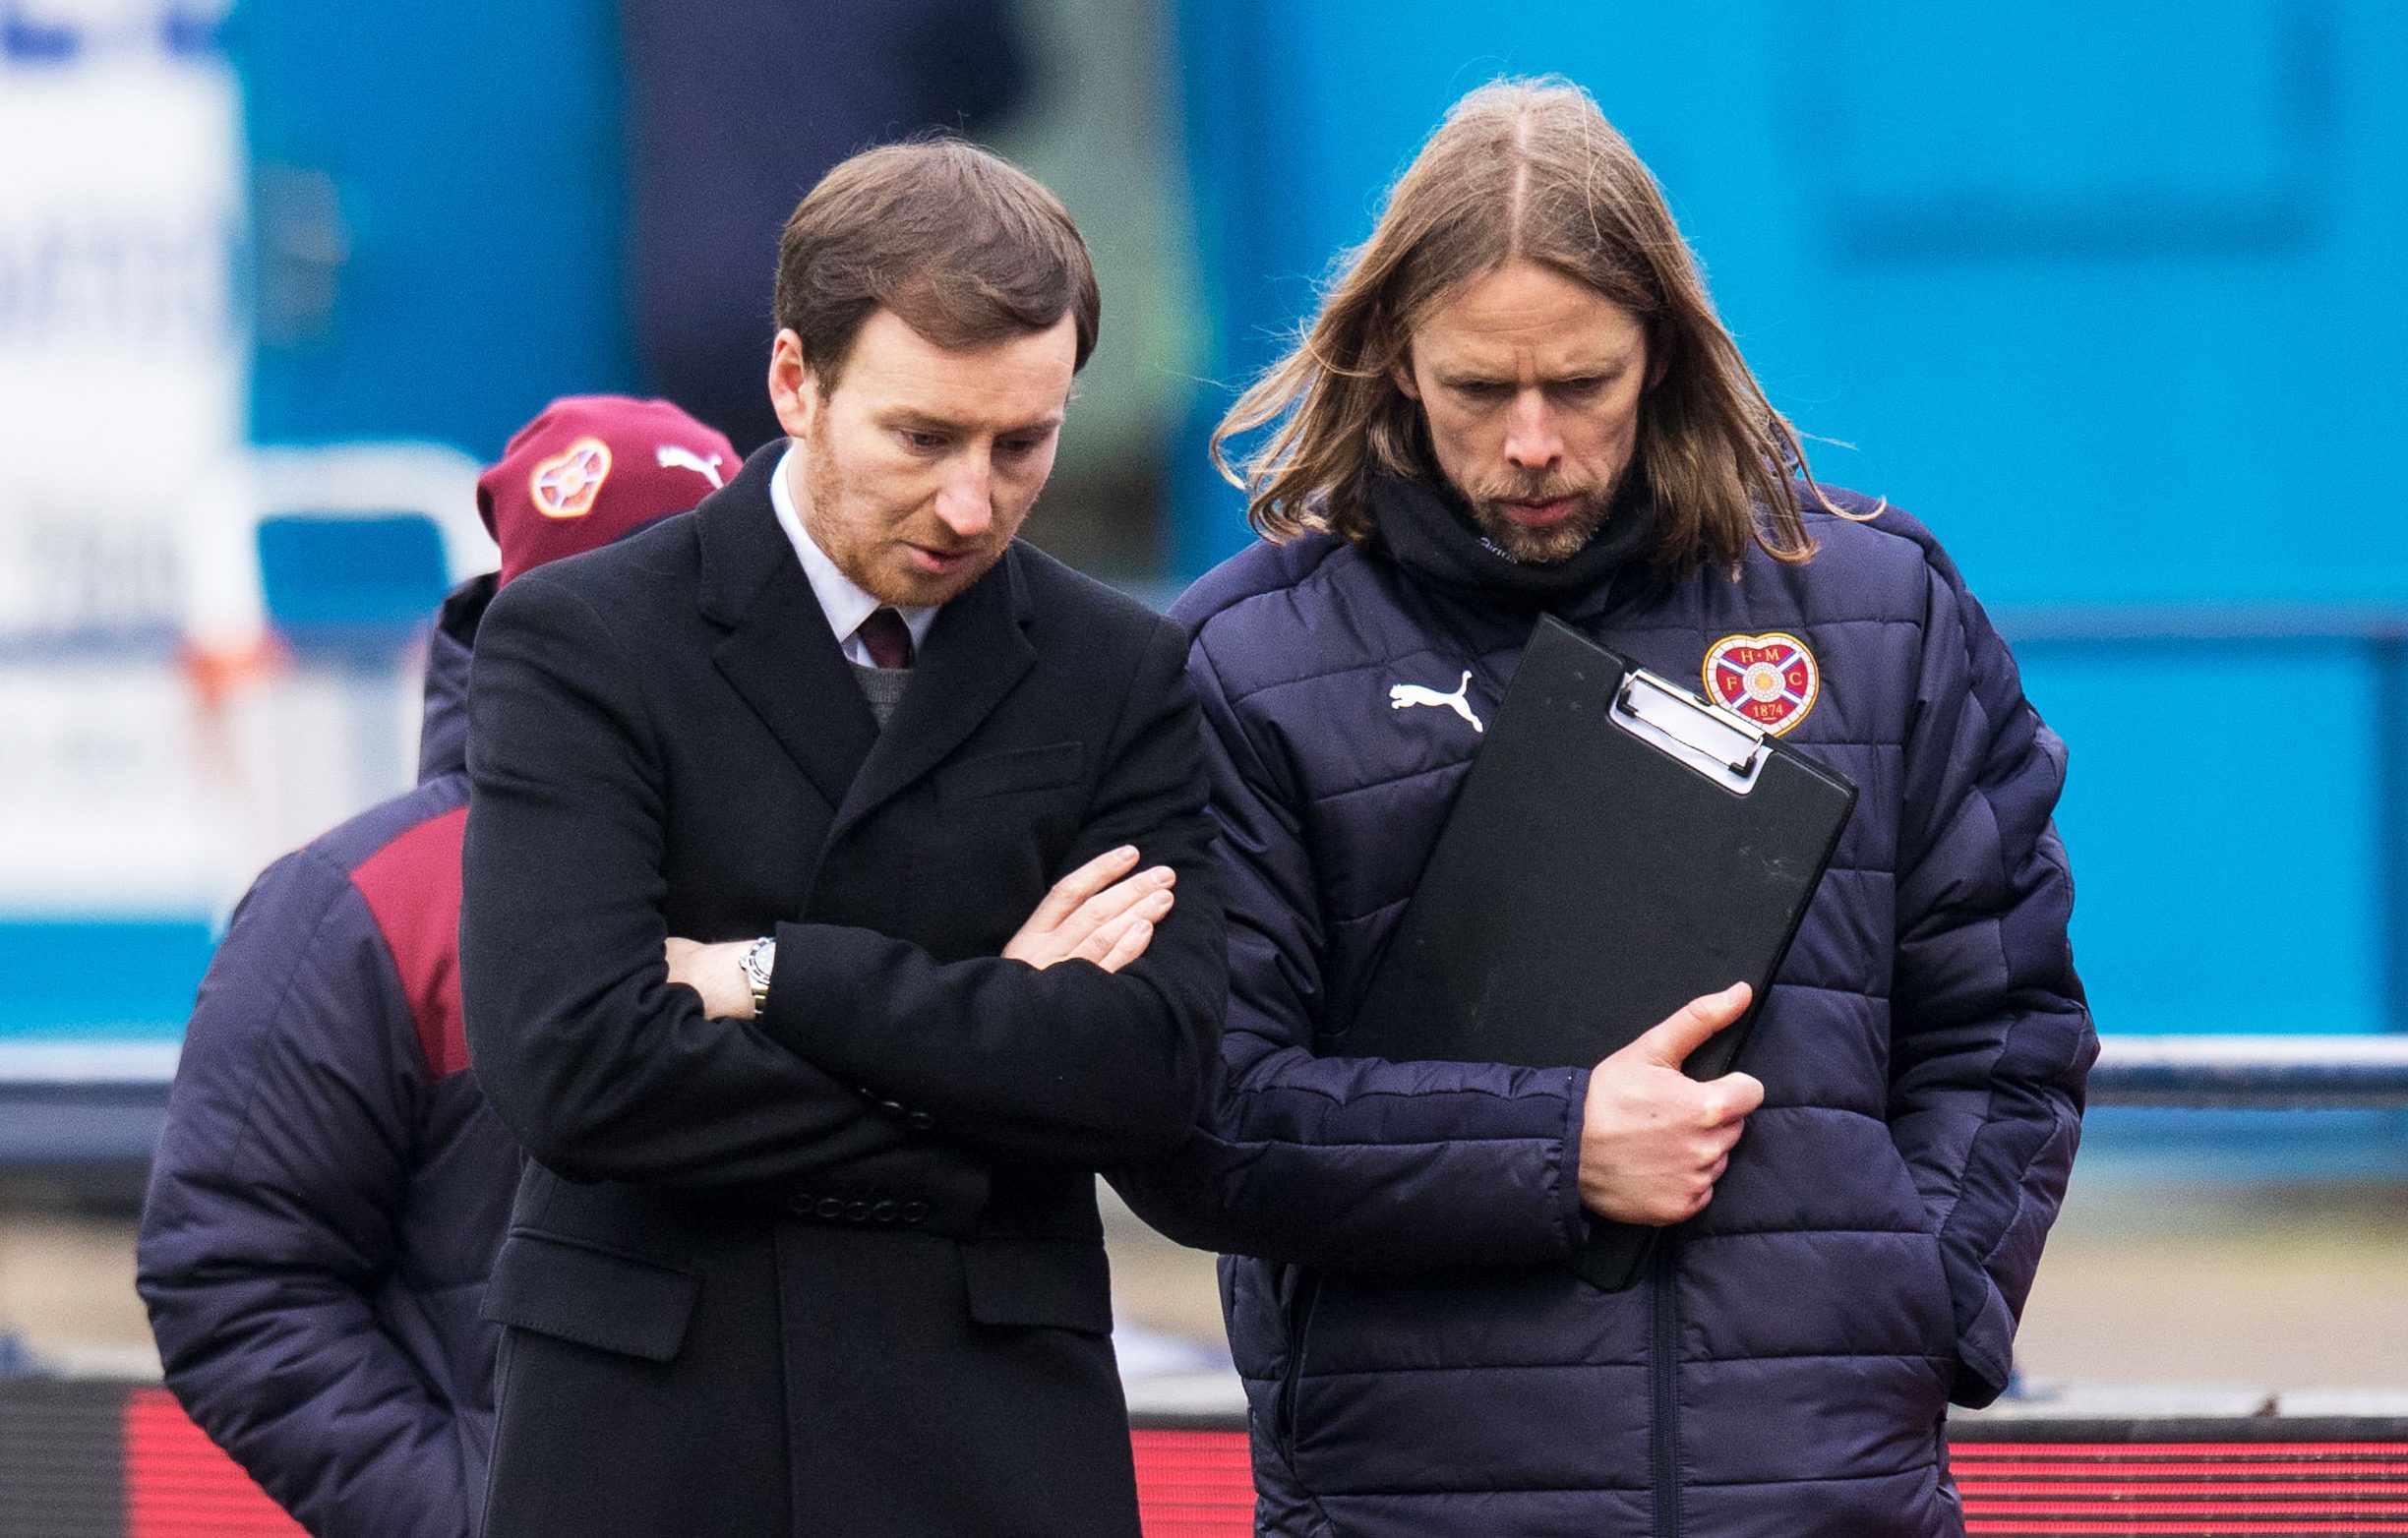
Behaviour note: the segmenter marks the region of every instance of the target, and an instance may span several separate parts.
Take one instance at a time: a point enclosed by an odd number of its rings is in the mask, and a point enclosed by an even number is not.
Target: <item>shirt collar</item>
[[[792,495],[789,482],[789,469],[800,469],[796,456],[801,445],[790,441],[771,478],[770,497],[778,523],[791,543],[834,635],[847,656],[860,664],[871,665],[866,645],[856,637],[860,626],[876,609],[886,606],[848,577],[808,532]],[[924,645],[937,611],[937,606],[895,606],[910,633],[915,651]]]

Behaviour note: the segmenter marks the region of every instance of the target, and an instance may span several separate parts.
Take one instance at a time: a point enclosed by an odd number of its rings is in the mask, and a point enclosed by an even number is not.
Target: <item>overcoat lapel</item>
[[[1033,664],[1036,653],[1025,632],[1029,609],[1014,548],[1007,547],[1004,557],[979,580],[938,612],[899,703],[862,764],[829,831],[831,843],[873,810],[936,766],[985,721]]]
[[[769,483],[786,444],[779,439],[754,453],[735,480],[701,503],[696,512],[701,550],[700,604],[706,616],[728,629],[712,651],[716,665],[832,807],[842,806],[878,734],[875,721],[769,502]]]

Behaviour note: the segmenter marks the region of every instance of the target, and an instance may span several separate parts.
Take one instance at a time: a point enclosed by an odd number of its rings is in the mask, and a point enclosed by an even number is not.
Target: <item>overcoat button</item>
[[[901,1220],[908,1225],[918,1224],[926,1218],[929,1211],[927,1203],[919,1201],[910,1201],[903,1206],[901,1212]]]
[[[882,1224],[894,1222],[900,1213],[899,1205],[891,1200],[880,1200],[872,1208],[872,1217],[873,1221]]]
[[[787,1207],[789,1212],[799,1215],[810,1215],[815,1199],[808,1193],[798,1193],[790,1198]]]
[[[933,1125],[933,1119],[927,1111],[916,1110],[909,1112],[905,1119],[908,1126],[916,1131],[928,1131]]]
[[[845,1207],[842,1200],[832,1196],[820,1198],[814,1208],[814,1214],[823,1219],[834,1219],[842,1215]]]
[[[848,1221],[859,1223],[868,1220],[871,1211],[871,1204],[865,1201],[856,1200],[845,1207],[844,1215]]]

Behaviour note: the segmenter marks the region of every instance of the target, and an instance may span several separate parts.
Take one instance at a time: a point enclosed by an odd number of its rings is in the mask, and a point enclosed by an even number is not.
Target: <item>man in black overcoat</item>
[[[1196,1113],[1226,987],[1200,756],[1179,629],[1012,538],[1049,474],[1073,377],[1094,344],[1098,304],[1085,247],[1059,203],[1016,169],[970,146],[940,141],[873,150],[838,167],[799,206],[782,238],[769,392],[786,433],[692,513],[513,582],[485,619],[476,666],[461,960],[469,1042],[482,1087],[531,1156],[486,1307],[505,1327],[487,1530],[491,1534],[1137,1538],[1135,1498],[1092,1174],[1176,1143]]]

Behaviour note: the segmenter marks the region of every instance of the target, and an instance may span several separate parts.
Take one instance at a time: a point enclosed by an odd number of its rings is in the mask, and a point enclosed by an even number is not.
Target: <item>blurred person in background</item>
[[[1227,989],[1201,753],[1180,627],[1014,538],[1051,474],[1075,376],[1093,349],[1101,309],[1086,246],[1057,199],[1001,158],[955,140],[875,148],[838,165],[793,211],[781,244],[766,384],[784,433],[690,516],[511,586],[479,635],[460,954],[468,1032],[479,1082],[531,1156],[487,1302],[506,1330],[487,1520],[504,1534],[1138,1538],[1131,1444],[1110,1337],[1112,1300],[1093,1172],[1174,1146],[1198,1110]]]
[[[1019,6],[1009,0],[621,0],[620,27],[627,77],[631,282],[637,345],[647,388],[723,427],[746,452],[783,434],[758,382],[758,359],[774,330],[760,259],[798,199],[838,161],[864,148],[935,129],[980,139],[1014,111],[1029,89],[1031,66]]]
[[[1655,180],[1583,90],[1562,82],[1501,83],[1462,99],[1403,175],[1296,351],[1234,407],[1220,438],[1277,424],[1248,466],[1251,519],[1267,535],[1182,597],[1222,829],[1233,983],[1222,1072],[1200,1132],[1175,1157],[1121,1179],[1135,1209],[1176,1239],[1221,1252],[1230,1338],[1248,1394],[1262,1532],[1283,1533],[1935,1536],[1962,1531],[1942,1437],[1946,1402],[1984,1405],[2006,1387],[2015,1325],[2068,1180],[2095,1037],[2066,939],[2073,888],[2052,821],[2065,752],[2025,700],[2009,651],[1929,531],[1894,507],[1811,481],[1793,429],[1773,409],[1717,317]],[[1349,1058],[1345,1035],[1538,616],[1553,615],[1665,677],[1697,679],[1728,707],[1850,776],[1862,796],[1757,1022],[1739,1072],[1699,1084],[1679,1065],[1750,1005],[1744,986],[1697,1000],[1593,1069]],[[1664,1228],[1637,1285],[1601,1292],[1567,1266],[1594,1216]]]
[[[696,503],[734,471],[738,457],[726,438],[664,401],[589,395],[557,400],[517,434],[479,484],[479,507],[501,550],[501,571],[466,581],[443,604],[430,644],[418,787],[348,821],[265,870],[238,908],[198,993],[155,1156],[140,1231],[137,1272],[170,1388],[197,1423],[319,1538],[462,1538],[476,1530],[492,1430],[495,1329],[477,1317],[518,1174],[518,1151],[467,1073],[457,961],[469,665],[480,620],[497,591],[539,564],[596,547]]]

